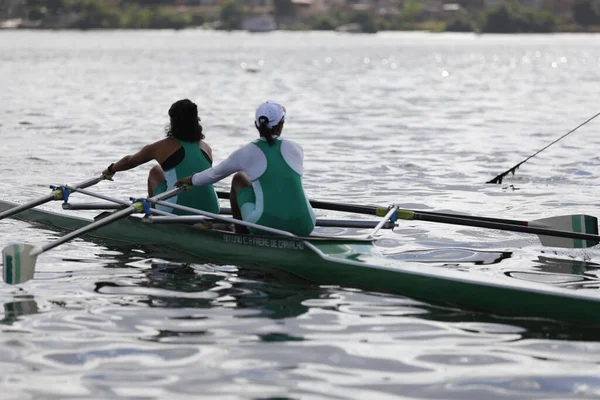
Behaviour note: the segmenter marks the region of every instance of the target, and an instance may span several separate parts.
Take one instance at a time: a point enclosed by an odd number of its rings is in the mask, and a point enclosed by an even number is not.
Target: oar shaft
[[[62,196],[62,189],[60,188],[54,190],[51,194],[44,196],[41,198],[19,206],[10,209],[0,213],[0,220],[11,216],[26,210],[43,204],[55,200],[60,200]],[[104,176],[93,178],[72,186],[74,188],[84,188],[92,186],[98,183],[104,179]]]
[[[127,208],[110,215],[98,221],[81,228],[66,235],[55,241],[42,246],[34,255],[38,255],[73,239],[83,235],[91,231],[102,227],[139,211],[135,204]]]
[[[511,220],[483,217],[461,216],[452,214],[431,212],[425,212],[402,209],[397,211],[398,218],[408,220],[418,220],[484,228],[518,232],[585,240],[600,243],[600,236],[591,234],[543,228],[528,226],[528,221]],[[311,200],[310,203],[312,207],[320,209],[365,214],[376,215],[382,217],[388,212],[388,208],[371,206],[355,205]],[[217,192],[219,198],[228,198],[230,193],[222,192]]]
[[[378,215],[378,211],[382,209],[382,207],[356,205],[310,200],[312,207],[319,209],[324,209],[336,211],[341,211],[354,213]],[[445,217],[462,218],[471,220],[482,221],[497,223],[503,223],[513,225],[518,225],[527,226],[529,221],[524,221],[475,216],[465,215],[465,216],[456,214],[436,212],[422,211],[410,210],[408,211],[418,212],[419,214]]]
[[[104,195],[81,189],[82,188],[74,188],[66,187],[79,193],[104,200],[118,204],[125,205],[123,206],[128,206],[132,203]],[[155,209],[153,209],[150,211],[154,214],[165,216],[172,216],[173,214],[168,212]]]
[[[72,190],[85,195],[96,198],[123,205],[129,206],[132,204],[131,203],[125,200],[110,197],[99,193],[95,193],[87,190],[83,190],[82,188],[72,188]]]
[[[119,210],[125,208],[124,205],[109,203],[74,203],[66,202],[61,205],[64,210]]]
[[[34,201],[15,207],[0,213],[0,220],[11,216],[19,213],[30,208],[32,208],[48,202],[54,200],[55,198],[53,194],[50,194]]]
[[[322,201],[311,200],[310,203],[313,208],[330,210],[334,211],[338,211],[354,213],[365,214],[377,215],[377,207],[357,205],[348,204],[334,203]]]
[[[324,219],[317,219],[315,225],[319,227],[353,228],[364,229],[371,229],[376,228],[381,221],[344,220]],[[171,217],[165,216],[152,217],[151,222],[155,224],[166,223],[172,223],[193,224],[207,222],[211,222],[222,221],[199,215],[193,215],[189,216],[185,215],[179,215]],[[387,221],[381,229],[392,229],[395,225],[392,221]]]
[[[219,220],[247,227],[252,228],[271,233],[282,236],[291,237],[297,237],[297,236],[289,232],[273,228],[228,217],[225,217],[221,215],[184,206],[170,203],[163,201],[152,199],[148,199],[153,203],[164,206],[169,207],[194,214],[213,218]]]
[[[442,216],[434,216],[411,211],[412,210],[398,210],[397,214],[399,219],[410,220],[417,220],[467,226],[518,232],[528,233],[540,235],[555,236],[559,237],[592,241],[597,243],[600,242],[600,236],[596,235],[574,232],[533,227],[490,222],[484,221],[480,221],[462,218]]]
[[[93,230],[97,229],[135,213],[140,213],[144,211],[144,206],[142,201],[137,201],[128,207],[122,210],[116,212],[98,221],[92,223],[70,233],[52,242],[38,248],[36,251],[32,252],[32,255],[38,255],[62,244],[68,241],[83,235]],[[180,188],[176,188],[148,199],[148,201],[158,201],[163,199],[167,199],[176,195],[185,189],[182,187]]]
[[[348,204],[327,202],[326,201],[310,200],[310,203],[313,208],[354,213],[376,215],[379,207]],[[432,215],[443,216],[464,218],[472,220],[487,221],[492,222],[526,226],[528,225],[528,221],[510,220],[506,219],[472,216],[462,216],[457,214],[411,210],[419,213]],[[222,199],[229,199],[230,197],[229,192],[217,192],[218,197]]]

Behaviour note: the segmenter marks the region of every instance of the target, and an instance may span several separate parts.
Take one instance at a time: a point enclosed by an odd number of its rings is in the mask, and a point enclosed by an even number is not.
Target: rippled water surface
[[[80,182],[97,174],[110,163],[162,137],[170,104],[185,96],[198,103],[206,135],[217,162],[256,136],[252,120],[254,108],[264,99],[276,99],[287,106],[285,135],[305,146],[306,191],[314,199],[388,205],[528,220],[556,215],[580,213],[598,215],[600,119],[585,126],[531,160],[501,186],[484,183],[600,111],[600,39],[594,35],[501,36],[439,35],[420,33],[352,35],[321,33],[228,34],[198,31],[162,32],[16,32],[0,32],[0,198],[21,202],[48,193],[47,184]],[[507,318],[426,304],[397,294],[365,292],[351,287],[319,286],[274,270],[210,264],[158,248],[127,246],[76,240],[40,256],[35,280],[18,287],[0,286],[4,314],[0,328],[0,390],[2,399],[136,398],[309,399],[451,399],[600,398],[600,330],[548,321]],[[396,230],[384,232],[378,244],[383,253],[400,260],[493,274],[505,270],[515,271],[515,279],[536,279],[534,272],[553,272],[559,285],[587,278],[588,290],[597,291],[599,251],[543,248],[536,238],[521,234],[421,222],[401,222]],[[98,185],[93,190],[123,198],[144,195],[148,164]],[[40,244],[61,235],[23,222],[0,220],[1,246],[16,239]],[[341,217],[336,213],[319,211],[319,217]],[[217,186],[227,190],[227,179]]]

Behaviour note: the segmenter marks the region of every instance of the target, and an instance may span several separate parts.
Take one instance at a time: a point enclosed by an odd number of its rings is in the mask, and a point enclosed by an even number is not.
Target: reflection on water
[[[38,306],[36,302],[33,298],[33,296],[23,296],[21,297],[16,297],[15,299],[16,301],[7,302],[3,304],[4,308],[4,318],[0,322],[0,323],[9,325],[13,323],[18,320],[20,316],[38,313]]]
[[[15,364],[34,367],[37,372],[20,372],[38,383],[32,386],[22,381],[12,382],[8,392],[45,393],[46,398],[143,396],[160,397],[163,392],[179,398],[195,398],[202,389],[204,397],[275,398],[317,397],[322,398],[359,398],[399,394],[422,398],[477,398],[483,394],[496,398],[548,397],[557,391],[563,396],[576,396],[584,385],[599,385],[596,363],[600,362],[600,345],[594,344],[600,331],[548,321],[507,318],[430,305],[399,296],[382,293],[366,293],[350,288],[320,287],[276,271],[184,262],[160,261],[159,253],[149,251],[133,253],[112,248],[95,250],[104,257],[111,253],[111,263],[96,267],[88,282],[85,273],[76,273],[69,279],[36,281],[33,290],[44,302],[43,313],[31,296],[5,302],[5,320],[12,328],[3,332],[0,368]],[[587,373],[557,375],[551,366],[578,360],[585,354]],[[56,299],[60,287],[69,287],[70,295]],[[64,266],[87,261],[71,256]],[[78,376],[77,382],[61,380],[60,376]],[[549,379],[561,378],[562,384],[548,385]],[[82,283],[78,290],[71,286],[72,279]],[[236,391],[237,384],[246,388],[243,395]],[[51,392],[43,383],[54,381]],[[338,394],[329,397],[328,390]],[[520,365],[531,366],[521,371]],[[541,371],[533,375],[528,370]]]
[[[438,264],[442,263],[446,265],[451,264],[467,264],[471,263],[475,265],[487,265],[500,263],[501,261],[511,257],[512,252],[475,251],[470,249],[452,248],[444,248],[442,249],[432,249],[408,251],[394,254],[386,254],[387,257],[407,262],[434,263]]]

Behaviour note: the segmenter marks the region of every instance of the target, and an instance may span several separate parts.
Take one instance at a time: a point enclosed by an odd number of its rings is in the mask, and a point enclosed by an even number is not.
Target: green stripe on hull
[[[571,217],[572,221],[572,231],[575,232],[581,233],[582,231],[582,225],[581,216],[575,215]],[[573,241],[575,249],[576,248],[584,248],[583,241],[580,239],[574,239]]]
[[[5,282],[10,284],[14,284],[13,279],[13,257],[10,255],[6,255],[4,262],[5,264],[5,272],[4,270],[5,278]]]
[[[15,257],[15,283],[21,283],[21,267],[20,250],[19,245],[14,245]]]
[[[585,216],[585,223],[584,221],[586,233],[590,234],[594,234],[597,235],[598,233],[598,227],[597,218],[589,216]],[[597,242],[587,240],[587,244],[589,248],[598,244]]]

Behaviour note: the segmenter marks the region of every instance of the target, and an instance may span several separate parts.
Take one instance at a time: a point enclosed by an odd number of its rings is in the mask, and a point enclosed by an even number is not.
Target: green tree
[[[169,6],[170,6],[174,5],[175,1],[173,0],[121,0],[120,2],[122,6],[137,5],[144,7]]]
[[[220,15],[221,21],[223,28],[229,30],[240,29],[243,21],[245,17],[245,9],[238,1],[234,0],[228,0],[223,4],[221,8]]]
[[[57,15],[64,12],[66,12],[69,8],[70,3],[66,0],[30,0],[26,3],[30,11],[37,10],[40,14]]]
[[[486,33],[515,33],[519,32],[528,33],[541,33],[552,32],[559,23],[558,18],[551,13],[544,11],[537,11],[514,3],[508,6],[504,5],[487,13],[486,19],[481,30]]]
[[[151,12],[149,20],[149,28],[154,29],[182,29],[189,25],[191,21],[191,17],[186,15],[179,14],[175,12],[163,9],[157,8]]]
[[[404,4],[400,14],[401,19],[406,22],[418,22],[422,20],[424,12],[423,2],[418,0],[407,0]]]
[[[150,9],[137,7],[131,7],[123,14],[122,21],[122,27],[129,29],[148,29],[150,26],[151,13]]]
[[[516,26],[515,19],[508,7],[503,5],[498,8],[488,13],[482,31],[486,33],[513,33],[518,31]]]
[[[333,30],[336,28],[337,24],[335,20],[331,17],[326,15],[322,15],[317,17],[316,18],[311,25],[312,25],[312,29],[317,30]]]
[[[445,30],[449,32],[473,32],[474,28],[473,23],[466,17],[459,17],[449,22],[446,26]]]
[[[101,0],[85,0],[77,7],[81,14],[81,16],[75,24],[74,28],[85,29],[116,28],[122,27],[119,13],[115,10],[109,7]]]
[[[350,17],[349,23],[358,23],[361,27],[363,32],[368,33],[376,33],[378,30],[376,21],[374,17],[370,13],[363,11],[359,11]]]

